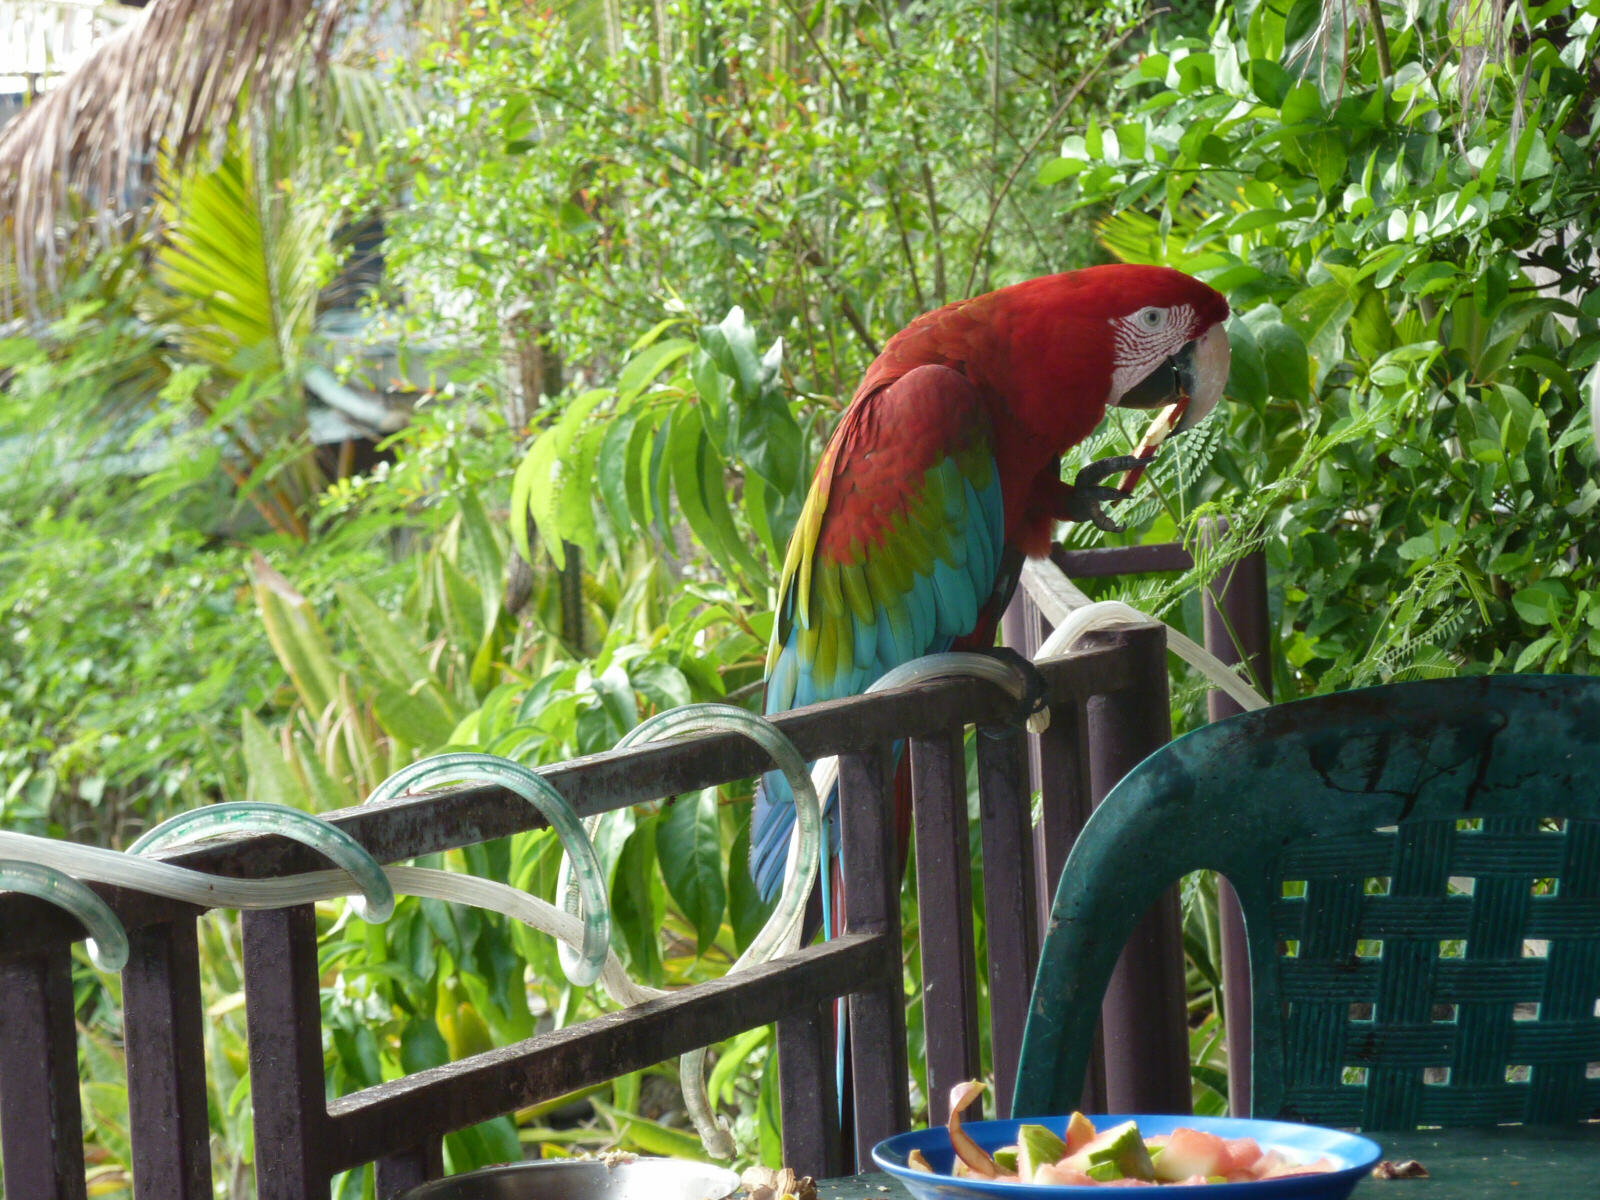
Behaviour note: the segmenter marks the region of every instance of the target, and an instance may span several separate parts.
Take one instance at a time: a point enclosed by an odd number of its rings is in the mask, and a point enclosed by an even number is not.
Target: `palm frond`
[[[167,159],[161,163],[157,196],[164,235],[151,266],[163,300],[159,317],[187,356],[235,378],[264,368],[293,377],[299,348],[309,331],[320,277],[319,266],[331,230],[317,204],[294,205],[288,191],[293,183],[263,177],[258,139],[232,139],[215,167],[180,170]]]
[[[133,206],[158,145],[180,162],[224,131],[246,95],[269,95],[278,82],[306,61],[324,62],[345,6],[343,0],[155,0],[124,29],[105,41],[74,72],[0,131],[0,259],[11,259],[23,297],[30,299],[59,278],[63,249],[77,231],[64,231],[62,216],[74,197],[97,216],[92,228],[103,237]]]

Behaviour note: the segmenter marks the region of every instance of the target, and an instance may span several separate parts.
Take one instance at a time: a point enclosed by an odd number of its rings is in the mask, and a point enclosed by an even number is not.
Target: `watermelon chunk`
[[[1251,1169],[1262,1157],[1263,1153],[1258,1143],[1252,1138],[1226,1139],[1228,1162],[1226,1167],[1221,1173],[1231,1176],[1243,1174],[1252,1178]]]
[[[1069,1120],[1065,1130],[1066,1155],[1074,1154],[1095,1139],[1097,1133],[1091,1121],[1080,1112],[1074,1111]]]
[[[1045,1164],[1038,1167],[1032,1182],[1039,1184],[1066,1186],[1080,1186],[1089,1185],[1095,1182],[1087,1174],[1056,1164]]]
[[[1187,1179],[1195,1175],[1205,1176],[1226,1175],[1231,1160],[1228,1145],[1217,1135],[1180,1127],[1172,1132],[1160,1154],[1154,1161],[1154,1175],[1160,1181],[1173,1182]]]

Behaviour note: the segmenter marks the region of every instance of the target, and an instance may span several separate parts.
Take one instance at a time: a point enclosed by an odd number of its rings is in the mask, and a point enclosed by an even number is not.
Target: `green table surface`
[[[1354,1193],[1356,1200],[1487,1200],[1505,1197],[1546,1197],[1550,1200],[1600,1200],[1600,1123],[1561,1127],[1505,1127],[1477,1130],[1459,1129],[1371,1135],[1384,1148],[1384,1157],[1394,1161],[1414,1158],[1430,1171],[1430,1178],[1385,1181],[1365,1180]],[[910,1194],[888,1176],[876,1173],[818,1183],[818,1200],[905,1200]]]

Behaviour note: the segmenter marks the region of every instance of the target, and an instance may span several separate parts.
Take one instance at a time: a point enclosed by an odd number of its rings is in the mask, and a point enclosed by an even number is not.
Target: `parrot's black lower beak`
[[[1178,352],[1160,364],[1141,380],[1129,388],[1116,402],[1117,407],[1146,410],[1166,407],[1194,394],[1195,380],[1194,353],[1196,343],[1190,342]]]

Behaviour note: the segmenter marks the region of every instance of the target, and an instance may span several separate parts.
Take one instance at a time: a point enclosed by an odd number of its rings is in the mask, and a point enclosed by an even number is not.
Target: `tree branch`
[[[1115,52],[1122,46],[1135,30],[1137,26],[1127,29],[1110,44],[1099,60],[1072,88],[1016,161],[990,206],[984,226],[974,250],[972,262],[963,292],[963,296],[970,295],[1000,208],[1020,171],[1046,136],[1052,131],[1065,114],[1069,106],[1097,76]]]

